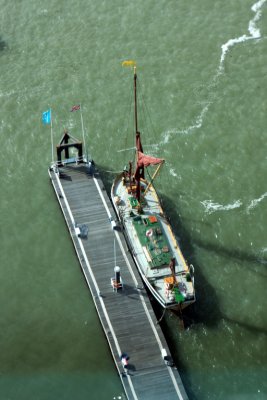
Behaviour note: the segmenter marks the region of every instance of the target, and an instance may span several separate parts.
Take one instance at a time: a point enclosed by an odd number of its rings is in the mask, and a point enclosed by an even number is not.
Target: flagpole
[[[52,111],[50,107],[50,115],[51,121],[50,125],[51,129],[51,145],[52,149],[51,147],[52,153],[52,162],[54,165],[54,152],[53,137],[52,122]]]
[[[84,128],[82,113],[82,106],[80,103],[80,112],[81,120],[82,130],[83,138],[84,148],[86,149],[85,137]]]

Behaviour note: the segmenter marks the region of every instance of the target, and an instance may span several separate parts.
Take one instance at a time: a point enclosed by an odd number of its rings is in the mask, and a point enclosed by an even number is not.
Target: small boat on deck
[[[137,102],[137,78],[136,67],[134,63],[134,87],[135,153],[135,162],[129,162],[129,168],[125,168],[114,180],[111,191],[111,198],[118,217],[122,225],[131,252],[142,278],[152,295],[164,309],[176,309],[181,310],[195,302],[195,296],[193,266],[189,266],[184,258],[169,221],[165,214],[154,186],[154,181],[164,163],[163,159],[150,156],[144,153],[141,141],[141,135],[138,129]],[[145,171],[149,168],[155,171],[150,181],[146,177]]]

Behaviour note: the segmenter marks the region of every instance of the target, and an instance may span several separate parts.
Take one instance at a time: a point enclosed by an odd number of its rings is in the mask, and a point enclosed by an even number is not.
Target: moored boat
[[[111,191],[111,197],[115,210],[122,225],[131,252],[140,273],[147,287],[153,296],[163,308],[182,309],[195,302],[195,296],[193,266],[189,266],[184,258],[169,221],[165,214],[154,186],[154,181],[164,163],[164,159],[149,156],[144,153],[141,141],[141,135],[138,129],[137,102],[137,76],[135,63],[128,61],[126,65],[134,65],[134,72],[135,148],[135,163],[129,162],[129,167],[124,169],[114,180]],[[145,171],[149,168],[155,171],[150,181],[146,177]]]

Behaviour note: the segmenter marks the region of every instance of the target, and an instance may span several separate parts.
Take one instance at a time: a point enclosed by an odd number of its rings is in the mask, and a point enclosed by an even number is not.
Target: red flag
[[[70,111],[72,111],[70,112],[76,111],[80,109],[80,105],[76,105],[72,107]]]

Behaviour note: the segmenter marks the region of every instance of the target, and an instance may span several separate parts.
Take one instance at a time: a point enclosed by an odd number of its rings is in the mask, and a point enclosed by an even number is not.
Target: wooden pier
[[[107,339],[128,400],[157,400],[188,399],[179,374],[176,368],[171,365],[170,351],[156,318],[139,274],[127,247],[124,236],[120,229],[113,209],[98,172],[85,163],[77,164],[73,162],[60,167],[49,168],[49,175],[66,222],[83,272],[94,301],[101,323]],[[116,290],[112,287],[111,282],[114,275],[115,262],[120,268],[121,277],[123,287]],[[127,369],[123,368],[121,356],[125,352],[129,357]]]

